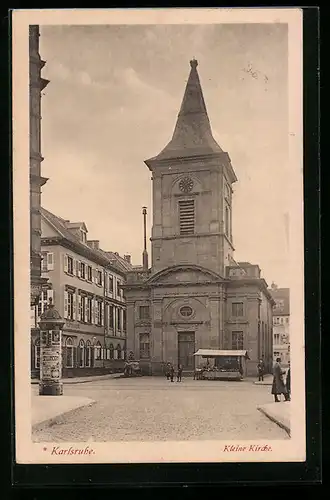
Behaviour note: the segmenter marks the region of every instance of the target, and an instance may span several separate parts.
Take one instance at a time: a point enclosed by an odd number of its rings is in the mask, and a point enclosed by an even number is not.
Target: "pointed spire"
[[[198,63],[197,59],[191,59],[190,64],[191,68],[174,132],[171,140],[158,156],[150,160],[158,160],[221,153],[223,152],[213,137],[197,69]]]

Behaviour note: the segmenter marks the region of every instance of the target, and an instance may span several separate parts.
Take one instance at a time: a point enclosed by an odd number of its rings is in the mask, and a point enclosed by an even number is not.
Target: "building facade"
[[[275,302],[273,309],[273,355],[274,359],[279,357],[284,365],[288,365],[290,358],[290,288],[279,288],[273,283],[270,290]]]
[[[49,81],[41,77],[41,71],[45,63],[41,58],[39,52],[39,25],[30,25],[29,30],[29,130],[30,141],[29,145],[30,153],[30,302],[32,309],[38,302],[43,288],[47,287],[47,280],[43,279],[41,275],[41,216],[40,212],[41,200],[41,188],[46,183],[47,179],[41,176],[41,164],[43,160],[41,153],[41,92],[47,85]]]
[[[41,241],[42,261],[42,276],[48,279],[53,288],[44,291],[39,306],[35,308],[34,320],[36,325],[51,297],[55,303],[58,311],[65,321],[62,338],[62,377],[93,375],[114,372],[123,370],[124,361],[126,356],[126,307],[122,286],[125,281],[125,268],[132,268],[128,256],[124,259],[112,252],[105,252],[100,249],[98,241],[88,241],[87,236],[87,228],[83,222],[74,223],[60,218],[42,208],[41,213],[42,237]],[[39,369],[39,332],[37,330],[32,342],[32,356],[33,376],[37,377]]]
[[[200,348],[227,349],[247,349],[250,359],[247,366],[248,374],[255,374],[258,360],[261,356],[265,359],[266,368],[270,371],[272,364],[272,310],[273,300],[261,275],[259,267],[248,263],[236,263],[233,256],[234,250],[232,234],[232,186],[237,180],[229,155],[221,149],[213,137],[197,70],[197,61],[193,60],[185,92],[172,139],[159,155],[144,161],[152,174],[153,198],[153,222],[151,240],[151,268],[135,269],[128,272],[125,288],[127,311],[128,349],[150,374],[163,373],[164,363],[181,363],[186,373],[194,370],[194,353]]]

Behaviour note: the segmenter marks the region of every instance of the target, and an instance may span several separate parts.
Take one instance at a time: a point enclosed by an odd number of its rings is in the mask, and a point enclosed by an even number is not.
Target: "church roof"
[[[174,131],[172,139],[160,153],[146,162],[157,160],[162,160],[186,157],[215,154],[224,153],[213,137],[201,86],[197,69],[198,62],[194,59],[190,62],[191,68],[184,95]]]

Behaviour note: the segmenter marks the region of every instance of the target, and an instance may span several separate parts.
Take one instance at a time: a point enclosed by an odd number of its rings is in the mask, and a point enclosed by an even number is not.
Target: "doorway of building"
[[[178,332],[178,364],[182,364],[183,370],[188,371],[194,371],[194,363],[195,341],[195,332]]]

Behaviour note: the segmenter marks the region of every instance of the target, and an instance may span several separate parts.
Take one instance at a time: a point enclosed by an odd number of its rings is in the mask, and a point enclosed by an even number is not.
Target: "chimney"
[[[131,255],[127,254],[128,255],[124,255],[124,259],[130,264],[131,264]]]
[[[147,243],[146,230],[146,223],[147,207],[143,207],[142,211],[143,217],[144,237],[144,248],[142,256],[143,266],[143,268],[146,272],[149,268],[148,263]]]

